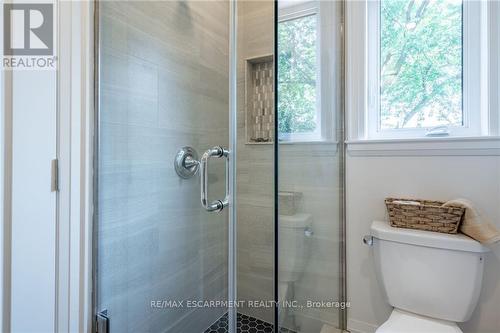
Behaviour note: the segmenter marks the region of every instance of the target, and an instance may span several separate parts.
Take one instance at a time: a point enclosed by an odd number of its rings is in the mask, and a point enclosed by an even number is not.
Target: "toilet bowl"
[[[323,324],[322,329],[321,327],[320,333],[338,333],[341,331],[337,328],[327,324]]]
[[[278,276],[280,282],[294,282],[300,279],[305,270],[305,266],[308,261],[310,253],[310,237],[307,232],[310,232],[312,224],[312,214],[298,213],[293,215],[279,215],[279,233],[280,237],[279,246],[279,272]]]
[[[294,314],[286,303],[294,300],[295,294],[295,282],[299,280],[303,274],[310,255],[310,244],[312,232],[312,215],[304,213],[297,213],[293,215],[279,215],[279,233],[280,237],[279,246],[278,294],[280,303],[279,312],[279,324],[283,327],[285,320],[290,320],[292,328],[295,326],[294,318]]]
[[[388,320],[377,329],[376,333],[457,333],[462,332],[455,322],[464,322],[469,319],[477,303],[481,287],[485,252],[490,251],[478,242],[462,234],[455,235],[424,231],[391,227],[387,222],[375,221],[371,227],[371,238],[369,242],[373,247],[377,277],[389,303],[395,308]]]

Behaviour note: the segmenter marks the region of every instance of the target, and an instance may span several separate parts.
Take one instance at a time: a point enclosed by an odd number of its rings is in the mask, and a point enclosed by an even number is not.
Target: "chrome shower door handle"
[[[228,205],[229,201],[229,151],[220,146],[217,146],[207,150],[203,155],[200,161],[200,185],[201,204],[207,211],[211,211],[220,212]],[[227,160],[225,161],[226,167],[225,169],[226,175],[225,198],[221,200],[216,200],[209,203],[208,196],[208,162],[211,157],[215,157],[220,158],[224,157]]]

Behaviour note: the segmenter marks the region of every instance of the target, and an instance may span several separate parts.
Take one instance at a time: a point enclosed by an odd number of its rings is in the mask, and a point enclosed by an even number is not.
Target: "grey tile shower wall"
[[[228,66],[229,8],[226,2],[130,2],[104,1],[100,3],[101,40],[100,121],[98,241],[99,254],[98,261],[99,307],[110,312],[112,332],[201,332],[223,314],[224,309],[151,309],[151,300],[178,299],[219,299],[227,297],[227,214],[207,214],[199,206],[199,183],[198,179],[180,180],[172,169],[173,156],[179,147],[191,145],[201,153],[212,145],[228,145]],[[224,189],[223,163],[214,163],[211,173],[211,189],[214,196],[222,195]]]

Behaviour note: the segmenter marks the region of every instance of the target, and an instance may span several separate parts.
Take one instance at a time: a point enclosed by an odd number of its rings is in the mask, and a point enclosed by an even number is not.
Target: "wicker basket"
[[[386,198],[385,203],[387,207],[390,222],[391,226],[396,227],[415,229],[453,234],[457,233],[460,224],[466,208],[455,206],[449,206],[443,207],[444,202],[414,199]]]

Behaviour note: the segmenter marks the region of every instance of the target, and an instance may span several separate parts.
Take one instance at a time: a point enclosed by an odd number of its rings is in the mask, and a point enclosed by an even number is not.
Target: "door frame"
[[[57,84],[58,104],[58,157],[59,161],[58,226],[56,262],[57,267],[56,278],[56,332],[91,332],[93,324],[92,295],[92,257],[93,177],[94,97],[94,24],[94,0],[63,1],[57,0],[58,9],[58,64],[59,68]]]

